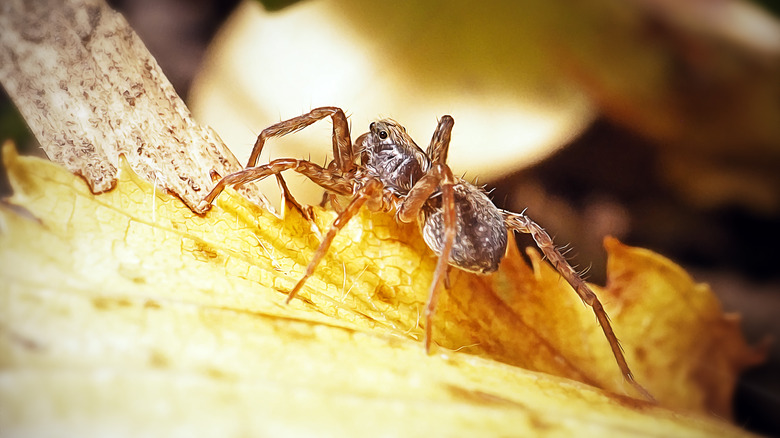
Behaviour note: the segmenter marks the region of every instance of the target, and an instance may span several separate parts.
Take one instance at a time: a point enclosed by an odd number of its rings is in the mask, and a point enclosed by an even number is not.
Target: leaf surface
[[[484,277],[453,271],[451,291],[443,296],[433,331],[440,347],[430,356],[423,352],[419,322],[435,259],[413,226],[397,225],[391,214],[363,212],[335,239],[333,249],[302,292],[289,306],[284,304],[285,294],[297,280],[318,243],[316,233],[291,209],[283,221],[228,190],[205,216],[194,214],[177,198],[157,191],[122,164],[117,189],[93,196],[83,181],[58,166],[38,159],[19,157],[7,145],[2,153],[15,193],[0,209],[0,365],[0,429],[10,433],[100,435],[112,434],[203,435],[368,435],[379,431],[394,435],[568,435],[743,436],[744,432],[717,420],[628,398],[620,375],[592,314],[545,263],[532,253],[533,269],[513,250],[494,276]],[[638,378],[663,404],[689,412],[715,409],[714,397],[730,396],[738,370],[761,356],[745,345],[733,320],[723,317],[712,295],[663,258],[610,241],[612,281],[602,296]],[[316,209],[318,229],[325,230],[335,213]],[[695,341],[667,341],[685,330],[695,334]],[[715,365],[729,374],[702,373]],[[690,357],[684,353],[694,345],[700,345]],[[606,392],[575,380],[603,386]]]

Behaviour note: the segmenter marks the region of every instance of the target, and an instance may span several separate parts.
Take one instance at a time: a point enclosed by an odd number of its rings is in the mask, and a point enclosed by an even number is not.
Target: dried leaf
[[[577,382],[442,348],[429,357],[414,339],[422,336],[417,322],[435,260],[413,227],[397,225],[390,214],[364,212],[337,237],[333,250],[302,293],[302,298],[284,306],[284,293],[296,282],[318,241],[306,222],[292,212],[282,221],[228,190],[206,216],[195,215],[177,198],[158,192],[121,162],[117,189],[95,197],[83,181],[50,162],[17,156],[9,146],[2,152],[15,193],[0,209],[0,296],[4,304],[0,309],[0,429],[9,434],[138,435],[144,433],[202,435],[365,435],[380,432],[396,435],[573,435],[744,436],[743,432],[719,420],[675,412],[648,403],[610,394]],[[534,369],[550,368],[562,375],[579,374],[594,382],[622,380],[610,358],[603,359],[610,365],[587,365],[607,343],[598,339],[594,319],[570,291],[556,291],[565,284],[533,255],[533,271],[514,252],[494,277],[476,277],[457,272],[436,320],[437,341],[446,347],[462,346],[510,362],[526,361]],[[668,403],[662,385],[673,383],[688,391],[690,382],[664,382],[656,365],[637,354],[635,335],[671,335],[640,314],[645,324],[631,330],[644,299],[627,280],[643,252],[609,244],[627,267],[612,282],[614,295],[604,296],[639,378]],[[508,338],[528,339],[532,349],[514,352],[515,344],[502,344]],[[640,346],[668,358],[665,344],[653,342]],[[321,230],[333,219],[333,212],[315,211]],[[666,305],[664,317],[678,322],[676,306]],[[580,342],[555,337],[570,330]],[[704,330],[696,333],[703,345],[711,345]],[[547,299],[554,312],[536,306]]]
[[[762,362],[767,355],[767,344],[755,348],[748,345],[742,336],[737,315],[723,314],[720,303],[707,285],[695,283],[683,269],[666,258],[647,250],[625,246],[612,237],[604,241],[608,254],[608,286],[604,288],[592,285],[608,313],[636,379],[650,391],[663,406],[731,418],[731,403],[737,378],[742,370]],[[524,368],[570,378],[607,389],[618,394],[632,393],[621,377],[613,355],[591,309],[581,303],[572,289],[549,264],[543,262],[537,250],[528,249],[533,269],[512,249],[496,274],[484,277],[460,272],[455,273],[453,293],[446,295],[439,307],[440,317],[435,330],[445,327],[447,340],[441,342],[448,347],[489,357]]]

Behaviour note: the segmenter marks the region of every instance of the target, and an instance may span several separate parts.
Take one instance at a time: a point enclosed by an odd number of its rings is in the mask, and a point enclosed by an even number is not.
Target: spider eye
[[[375,122],[371,122],[369,126],[369,130],[372,131],[375,129],[376,124]]]
[[[383,130],[379,132],[379,135],[380,139],[384,140],[385,139],[389,136],[388,135],[386,131]]]

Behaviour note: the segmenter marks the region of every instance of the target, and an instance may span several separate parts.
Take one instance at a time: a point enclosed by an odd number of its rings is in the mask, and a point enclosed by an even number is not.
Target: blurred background
[[[652,249],[683,265],[698,281],[709,283],[728,311],[742,313],[745,335],[754,344],[770,334],[775,340],[768,363],[745,374],[739,385],[736,402],[737,423],[757,432],[780,436],[780,279],[780,38],[779,3],[718,0],[590,0],[585,2],[499,1],[477,7],[467,1],[365,2],[354,0],[258,1],[176,0],[113,0],[108,2],[125,15],[200,122],[213,126],[241,162],[245,161],[257,135],[266,126],[323,105],[341,106],[350,116],[354,139],[376,118],[391,117],[405,125],[421,147],[426,147],[439,116],[451,113],[456,121],[450,153],[452,170],[493,189],[492,198],[503,209],[526,212],[555,236],[557,244],[570,244],[572,262],[588,272],[589,281],[604,284],[606,258],[600,242],[610,234],[629,244]],[[276,157],[309,157],[321,164],[330,152],[330,123],[324,122],[288,139],[270,142],[260,162]],[[39,150],[6,96],[0,97],[0,134],[14,138],[28,154]],[[291,176],[292,193],[305,202],[316,203],[320,198],[317,188]],[[520,245],[533,245],[520,235]],[[265,191],[277,190],[272,182]]]

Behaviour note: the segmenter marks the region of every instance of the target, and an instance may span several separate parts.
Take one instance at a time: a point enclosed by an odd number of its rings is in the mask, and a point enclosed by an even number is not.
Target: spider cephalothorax
[[[405,196],[419,180],[431,168],[431,163],[424,151],[417,146],[402,126],[391,120],[380,120],[370,124],[369,131],[356,139],[355,144],[356,153],[360,155],[362,170],[367,176],[378,179],[385,187],[396,195]]]

